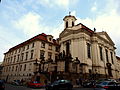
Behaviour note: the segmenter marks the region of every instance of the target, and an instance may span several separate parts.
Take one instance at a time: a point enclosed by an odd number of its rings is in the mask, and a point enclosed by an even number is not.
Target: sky
[[[67,15],[69,15],[69,12],[77,18],[76,24],[81,23],[92,29],[96,28],[96,32],[106,31],[111,38],[115,44],[116,50],[116,55],[120,57],[120,45],[119,41],[120,31],[120,0],[1,0],[0,7],[0,62],[3,61],[4,55],[4,53],[14,46],[23,42],[41,33],[49,34],[54,36],[54,38],[58,38],[59,37],[59,33],[64,29],[64,25],[63,18]]]

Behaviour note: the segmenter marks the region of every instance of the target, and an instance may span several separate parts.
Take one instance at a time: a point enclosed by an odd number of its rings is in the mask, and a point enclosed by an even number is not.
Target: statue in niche
[[[75,60],[77,63],[80,63],[80,61],[77,56]]]

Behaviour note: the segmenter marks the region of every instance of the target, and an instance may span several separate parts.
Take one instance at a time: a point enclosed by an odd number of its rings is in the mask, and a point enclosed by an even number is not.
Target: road
[[[46,90],[44,89],[36,89],[30,88],[23,86],[16,86],[9,84],[5,84],[5,90]],[[89,88],[73,88],[73,90],[93,90],[95,89]]]

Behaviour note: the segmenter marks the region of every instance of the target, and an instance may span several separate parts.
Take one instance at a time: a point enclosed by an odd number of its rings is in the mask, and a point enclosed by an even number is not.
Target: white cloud
[[[43,33],[50,34],[55,36],[55,38],[58,38],[60,31],[64,30],[62,29],[63,27],[63,23],[58,25],[54,27],[52,26],[44,25],[44,21],[42,17],[36,13],[32,12],[30,12],[26,14],[17,21],[14,21],[13,23],[17,29],[21,30],[25,33],[24,34],[31,38],[32,37],[38,34]]]
[[[92,12],[95,12],[97,9],[97,3],[95,1],[91,9]]]
[[[93,12],[97,10],[97,7],[93,6],[91,9],[92,12],[93,10]]]
[[[72,11],[71,14],[71,15],[76,16],[76,11]]]
[[[69,4],[69,1],[71,0],[39,0],[36,2],[46,7],[57,7],[55,6],[59,7],[58,6],[62,8],[67,8]]]
[[[23,31],[24,33],[31,36],[31,35],[35,35],[38,31],[39,33],[39,30],[41,30],[40,26],[40,22],[42,19],[42,17],[36,13],[32,12],[30,12],[26,14],[17,21],[14,21],[16,28]]]
[[[69,5],[69,1],[71,0],[54,0],[56,5],[61,6],[67,8]]]

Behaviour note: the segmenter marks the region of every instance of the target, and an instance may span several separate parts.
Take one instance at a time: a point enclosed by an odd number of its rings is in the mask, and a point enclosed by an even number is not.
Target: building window
[[[18,67],[17,65],[16,68],[16,72],[18,68]]]
[[[34,43],[32,43],[32,48],[34,48]]]
[[[22,53],[21,56],[21,61],[23,61],[24,57],[24,53]]]
[[[111,57],[112,64],[114,64],[113,57],[113,53],[111,52],[110,51]]]
[[[87,54],[88,58],[91,58],[91,46],[88,42],[87,44]]]
[[[45,42],[41,42],[41,48],[45,48]]]
[[[13,56],[13,51],[12,54]]]
[[[26,52],[26,59],[25,60],[29,59],[28,58],[28,52]]]
[[[31,60],[33,57],[34,50],[31,50]]]
[[[20,65],[20,72],[22,69],[22,65]]]
[[[19,56],[18,54],[17,63],[19,60],[20,54]]]
[[[58,59],[58,54],[55,54],[55,63]]]
[[[50,41],[53,39],[49,38],[49,42]]]
[[[16,57],[15,55],[14,58],[14,62],[15,64]]]
[[[29,65],[29,71],[31,71],[31,62]]]
[[[21,50],[21,49],[20,47],[19,50],[19,54]]]
[[[102,49],[101,45],[100,47],[99,45],[100,55],[100,59],[103,60]]]
[[[107,62],[109,62],[108,57],[108,51],[109,50],[105,49],[106,54],[106,58]]]
[[[59,47],[57,45],[55,48],[56,53],[57,52],[59,52]]]
[[[26,71],[26,63],[24,66],[24,71]]]
[[[6,69],[6,73],[8,70],[8,66]]]
[[[50,52],[48,52],[48,59],[52,59],[52,53]]]
[[[25,49],[25,47],[23,47],[23,52]]]
[[[66,21],[66,28],[68,28],[68,21]]]
[[[12,68],[12,71],[14,71],[14,65]]]
[[[29,49],[29,45],[27,45],[27,51]]]
[[[51,50],[52,50],[52,45],[50,43],[48,49]]]
[[[15,50],[15,55],[17,52],[17,50]]]
[[[12,58],[11,56],[11,64],[12,62],[13,56]]]
[[[45,51],[41,50],[40,51],[40,59],[42,59],[44,57]]]
[[[11,67],[9,67],[9,71],[11,71]]]
[[[8,58],[8,64],[10,62],[10,58]]]

